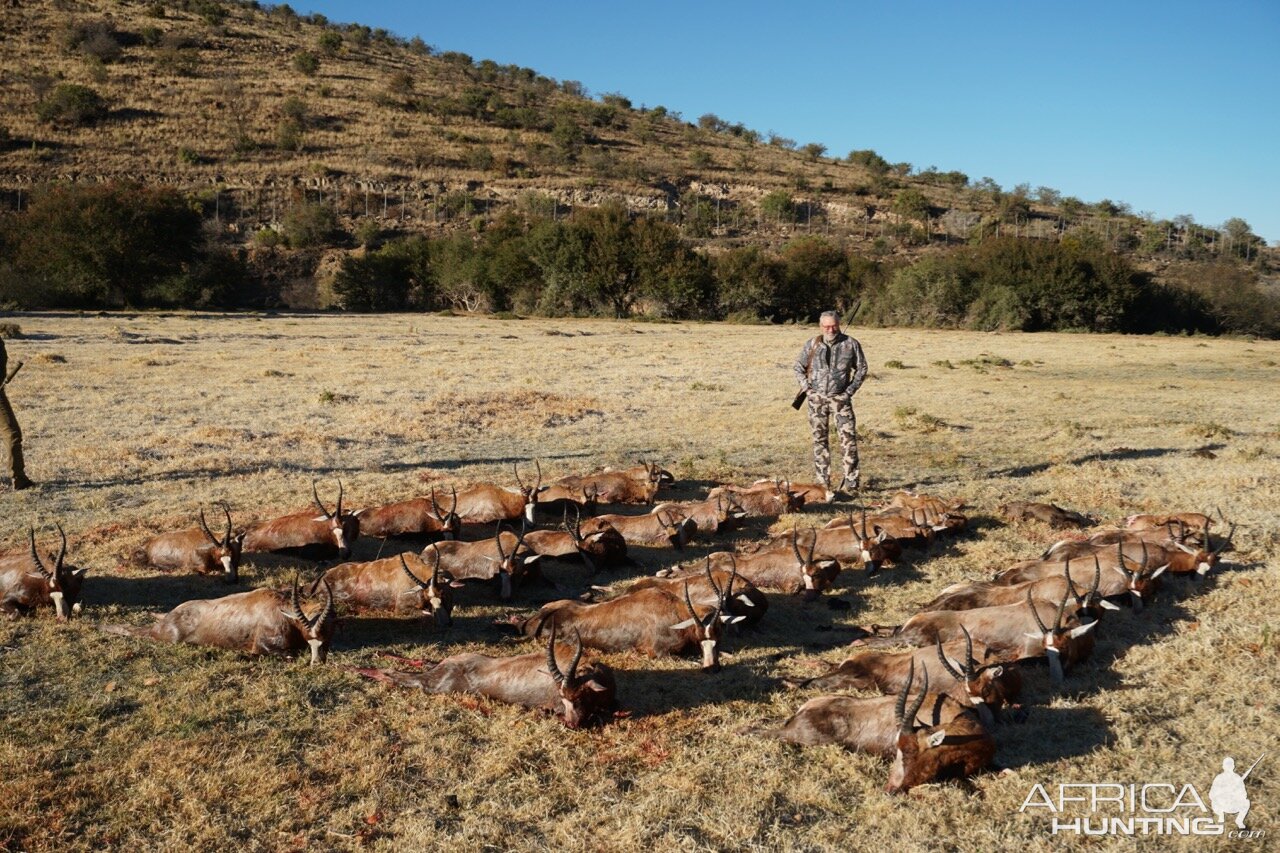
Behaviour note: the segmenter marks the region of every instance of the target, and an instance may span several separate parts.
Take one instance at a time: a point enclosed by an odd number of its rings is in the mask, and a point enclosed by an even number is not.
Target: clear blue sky
[[[662,105],[692,121],[709,112],[760,131],[825,145],[832,157],[870,147],[890,161],[992,178],[1005,187],[1046,185],[1089,202],[1108,198],[1164,219],[1187,213],[1208,227],[1239,216],[1270,243],[1280,239],[1280,1],[1228,0],[1221,2],[989,2],[985,0],[774,3],[651,0],[627,2],[306,2],[292,4],[299,13],[321,12],[336,22],[356,22],[423,39],[438,50],[453,50],[584,84],[592,95],[618,91],[638,106]]]

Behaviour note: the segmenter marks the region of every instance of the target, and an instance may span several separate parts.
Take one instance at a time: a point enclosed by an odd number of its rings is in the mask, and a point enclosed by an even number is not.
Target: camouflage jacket
[[[794,365],[794,370],[799,388],[810,393],[839,400],[849,400],[860,387],[867,375],[868,365],[859,342],[841,332],[830,345],[813,338],[807,340]],[[808,372],[806,377],[806,365],[815,346]]]

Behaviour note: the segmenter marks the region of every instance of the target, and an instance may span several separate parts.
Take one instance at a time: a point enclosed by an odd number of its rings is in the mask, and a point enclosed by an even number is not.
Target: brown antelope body
[[[785,546],[772,547],[745,554],[730,552],[714,552],[707,557],[713,569],[735,571],[757,587],[792,594],[803,592],[810,598],[831,587],[840,570],[840,564],[834,559],[816,559],[814,553],[815,544],[811,539],[807,551],[801,551],[797,532],[794,528]],[[696,570],[691,567],[683,566],[664,572],[667,577],[687,577]]]
[[[328,584],[340,609],[356,613],[384,611],[400,614],[416,612],[432,619],[437,628],[450,626],[453,607],[453,589],[462,585],[440,569],[440,554],[432,545],[427,550],[431,556],[429,560],[415,554],[401,555],[368,562],[340,564],[329,569],[322,575],[322,582]],[[311,587],[313,592],[318,588],[319,582]]]
[[[963,639],[954,639],[945,644],[890,652],[866,650],[856,652],[823,674],[809,679],[783,681],[787,686],[795,688],[816,688],[829,691],[875,690],[888,695],[896,695],[905,687],[911,668],[923,671],[925,666],[934,665],[936,673],[931,690],[948,696],[962,704],[970,704],[977,708],[984,724],[991,725],[995,720],[991,712],[1015,701],[1021,693],[1022,678],[1016,664],[985,663],[988,649],[965,633]]]
[[[632,516],[615,514],[605,514],[584,520],[581,525],[582,534],[588,536],[608,526],[618,531],[629,545],[656,546],[669,546],[681,550],[696,531],[696,523],[691,519],[677,517],[670,513],[659,511],[653,513]]]
[[[728,532],[740,528],[748,513],[743,509],[736,496],[730,493],[716,496],[697,502],[663,503],[655,507],[650,514],[664,512],[676,518],[693,520],[697,532],[711,535]]]
[[[714,499],[719,497],[732,498],[748,517],[775,517],[788,513],[799,512],[806,503],[804,496],[792,491],[784,481],[761,481],[748,487],[730,485],[714,487],[708,494],[708,499]]]
[[[291,593],[268,589],[257,589],[214,599],[187,601],[160,617],[149,629],[124,625],[103,625],[102,630],[115,634],[144,637],[163,642],[182,643],[228,649],[253,655],[270,654],[282,655],[309,648],[311,665],[326,661],[336,619],[336,612],[332,591],[326,587],[326,603],[311,616],[306,615],[300,605],[296,578]]]
[[[36,545],[34,528],[29,528],[29,550],[0,556],[0,609],[11,621],[47,606],[52,607],[58,620],[65,620],[81,611],[80,596],[86,570],[64,563],[68,544],[60,524],[57,528],[61,537],[61,547],[57,556],[47,554],[48,562],[40,558]]]
[[[1015,522],[1034,520],[1042,522],[1054,528],[1088,528],[1096,522],[1087,516],[1062,508],[1050,503],[1013,501],[997,507],[997,513],[1008,521]]]
[[[224,505],[223,510],[227,521],[221,538],[215,536],[208,526],[202,509],[199,516],[200,525],[195,528],[161,534],[149,539],[131,555],[135,564],[164,569],[187,569],[203,574],[220,574],[227,583],[237,583],[245,535],[233,536],[231,519],[228,508]]]
[[[732,581],[733,595],[725,600],[725,612],[734,617],[741,617],[740,623],[742,627],[752,627],[763,618],[768,608],[768,599],[756,586],[743,576],[730,570],[713,570],[709,573],[695,574],[685,577],[655,577],[641,578],[625,588],[620,595],[626,595],[647,588],[662,589],[674,596],[681,596],[687,584],[692,603],[701,608],[713,608],[718,604],[721,590],[728,588]]]
[[[604,651],[634,651],[652,658],[682,654],[688,651],[701,650],[703,671],[719,672],[719,644],[723,621],[740,621],[740,617],[728,616],[725,602],[734,595],[731,586],[717,590],[717,602],[715,608],[700,608],[692,603],[687,586],[684,600],[660,588],[643,588],[604,602],[590,603],[569,599],[550,602],[535,615],[517,625],[523,635],[536,638],[553,623],[566,632],[572,630],[580,635],[585,646]]]
[[[887,511],[869,514],[856,525],[859,532],[865,538],[869,535],[881,540],[882,544],[892,542],[899,555],[903,545],[911,545],[922,546],[931,543],[935,537],[935,530],[922,520],[917,510],[915,521],[910,516],[909,511],[897,508]],[[827,523],[824,529],[836,529],[854,526],[852,513],[850,515],[838,517]]]
[[[397,537],[436,540],[450,540],[459,538],[462,521],[456,511],[458,502],[456,489],[452,493],[451,507],[443,512],[433,488],[430,498],[422,497],[361,509],[353,513],[360,523],[360,533],[366,537],[381,538]]]
[[[1100,562],[1094,554],[1091,581],[1085,582],[1079,575],[1072,577],[1070,560],[1062,562],[1062,573],[1020,583],[1007,585],[988,582],[965,582],[949,586],[936,598],[920,607],[919,611],[964,610],[1023,602],[1028,592],[1035,598],[1053,602],[1069,595],[1075,602],[1077,612],[1095,619],[1100,618],[1102,611],[1120,609],[1108,598],[1133,593],[1136,579],[1131,579],[1130,573],[1107,572],[1108,584],[1102,586],[1103,570]],[[1138,599],[1149,592],[1149,585],[1139,585]]]
[[[591,494],[596,502],[610,504],[653,504],[662,480],[661,472],[646,474],[643,478],[634,476],[635,472],[605,470],[591,474],[566,476],[557,481],[556,485],[564,489],[569,496],[576,493]]]
[[[513,587],[527,576],[540,556],[527,548],[524,543],[525,533],[518,535],[499,528],[493,538],[476,542],[446,541],[431,544],[431,550],[439,554],[440,568],[457,581],[476,580],[490,581],[497,579],[500,586],[500,597],[505,600],[511,598]],[[422,558],[428,558],[425,550]]]
[[[522,517],[531,526],[535,521],[535,508],[540,496],[546,487],[542,486],[541,465],[537,463],[537,478],[534,484],[526,485],[519,474],[518,467],[513,465],[517,485],[515,489],[489,484],[482,484],[470,487],[456,493],[455,512],[465,524],[485,524],[501,521],[513,521]]]
[[[524,543],[531,551],[544,557],[560,559],[577,556],[592,572],[626,563],[627,557],[627,542],[617,529],[606,523],[594,525],[592,532],[584,534],[581,528],[581,519],[576,516],[571,524],[566,516],[563,529],[530,531],[524,536]]]
[[[968,778],[989,765],[997,748],[994,739],[972,707],[943,694],[929,692],[928,669],[922,669],[922,690],[907,709],[907,701],[915,675],[914,661],[909,665],[907,682],[896,699],[892,696],[861,699],[844,696],[821,696],[807,701],[780,729],[756,729],[752,733],[804,746],[837,744],[851,750],[870,753],[894,760],[886,788],[889,793],[902,793],[914,786],[942,780]]]
[[[317,518],[312,512],[300,512],[256,524],[246,531],[242,547],[244,553],[262,553],[266,552],[289,553],[312,558],[325,558],[335,555],[342,559],[349,557],[351,546],[360,534],[360,522],[352,513],[342,511],[343,490],[340,480],[336,509],[331,513],[320,500],[313,481],[313,500],[323,514]]]
[[[617,707],[615,679],[612,670],[604,663],[590,663],[579,668],[584,648],[579,640],[574,648],[556,641],[556,631],[553,625],[546,650],[512,657],[496,657],[475,653],[458,654],[445,659],[421,672],[411,673],[377,669],[356,669],[359,674],[372,679],[437,694],[460,693],[479,696],[514,705],[542,709],[556,714],[568,726],[575,729],[589,722],[606,722],[612,718]]]
[[[1171,574],[1195,574],[1201,577],[1207,575],[1220,560],[1221,553],[1230,545],[1235,529],[1234,524],[1228,536],[1211,549],[1190,546],[1178,539],[1170,539],[1162,535],[1150,537],[1151,529],[1129,534],[1123,531],[1105,531],[1087,540],[1058,542],[1044,553],[1044,559],[1060,561],[1069,558],[1086,557],[1095,553],[1106,555],[1121,551],[1127,560],[1140,560],[1145,567],[1165,566]]]
[[[1033,599],[1029,590],[1025,602],[958,611],[929,611],[916,614],[890,632],[876,625],[871,630],[882,638],[855,642],[875,647],[899,642],[921,647],[962,635],[966,630],[976,641],[985,644],[995,663],[1047,656],[1053,681],[1057,684],[1063,683],[1064,668],[1086,658],[1091,653],[1093,645],[1092,629],[1097,626],[1097,621],[1083,623],[1074,612],[1068,611],[1066,596],[1058,603]]]

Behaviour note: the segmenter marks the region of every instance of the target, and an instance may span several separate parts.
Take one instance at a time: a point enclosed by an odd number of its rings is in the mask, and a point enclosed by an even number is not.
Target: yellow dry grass
[[[120,557],[151,532],[189,523],[199,506],[226,498],[239,522],[307,505],[310,478],[343,478],[352,506],[420,493],[434,485],[490,479],[512,484],[511,464],[539,458],[547,476],[647,458],[663,461],[681,480],[677,495],[698,495],[712,482],[783,474],[810,479],[805,421],[787,406],[794,390],[789,366],[808,329],[414,316],[177,316],[25,315],[9,356],[29,363],[10,391],[25,431],[35,491],[0,494],[0,543],[19,548],[27,523],[66,525],[74,563],[90,568],[83,619],[57,627],[48,616],[0,625],[0,849],[657,849],[1059,849],[1044,817],[1018,814],[1031,785],[1064,782],[1190,782],[1204,793],[1227,753],[1243,763],[1270,751],[1250,781],[1250,824],[1275,837],[1278,810],[1277,531],[1280,343],[1231,340],[873,330],[857,332],[875,366],[857,405],[872,496],[911,486],[969,501],[973,531],[869,579],[847,571],[833,594],[851,603],[849,611],[775,597],[760,629],[729,640],[733,655],[722,675],[705,677],[690,660],[654,662],[610,654],[631,719],[578,734],[531,712],[461,697],[432,697],[361,682],[343,666],[375,664],[378,649],[434,660],[461,650],[525,652],[490,624],[505,611],[483,590],[464,590],[453,630],[435,635],[414,622],[364,617],[344,623],[328,667],[104,637],[93,626],[225,592],[210,580],[123,568]],[[1200,591],[1174,578],[1154,607],[1103,624],[1096,653],[1055,696],[1042,668],[1027,676],[1028,721],[998,728],[999,760],[1012,774],[924,788],[897,800],[882,794],[887,764],[833,748],[796,749],[735,734],[741,726],[782,720],[805,700],[776,681],[843,658],[847,625],[898,622],[946,583],[979,576],[1039,551],[1055,534],[1039,525],[1004,526],[992,513],[1003,500],[1036,498],[1114,519],[1131,511],[1220,507],[1241,525],[1227,567]],[[248,585],[284,584],[300,561],[252,558],[241,574]],[[550,566],[545,573],[568,592],[589,582],[582,569]],[[616,581],[669,563],[671,552],[650,551]],[[518,609],[563,593],[536,584],[518,594]],[[1161,847],[1200,849],[1206,845],[1164,838]],[[794,520],[819,525],[831,513],[809,512]],[[380,544],[361,541],[356,552],[371,557]]]

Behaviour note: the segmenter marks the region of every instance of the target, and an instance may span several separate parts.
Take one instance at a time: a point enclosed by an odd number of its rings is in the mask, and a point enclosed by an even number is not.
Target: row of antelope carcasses
[[[831,497],[819,486],[772,481],[714,489],[705,501],[659,504],[642,516],[590,516],[603,490],[588,474],[565,479],[575,491],[557,494],[558,483],[542,487],[540,466],[533,487],[516,478],[524,503],[505,503],[501,520],[523,519],[520,534],[505,529],[474,543],[455,538],[477,523],[487,527],[499,501],[479,502],[483,487],[450,492],[447,506],[438,491],[425,500],[433,530],[394,530],[435,539],[420,553],[332,566],[317,577],[308,591],[264,589],[184,603],[146,628],[124,625],[103,626],[105,630],[160,640],[218,646],[251,653],[288,653],[310,649],[312,662],[324,661],[338,613],[374,611],[420,614],[442,627],[449,625],[453,588],[474,581],[491,581],[506,596],[542,557],[577,556],[597,570],[621,562],[629,544],[683,546],[691,536],[724,532],[751,515],[776,516]],[[553,710],[569,725],[606,718],[617,705],[612,673],[602,662],[581,664],[585,648],[660,656],[699,652],[706,672],[717,671],[724,626],[757,623],[768,607],[762,590],[815,596],[831,586],[841,568],[861,565],[870,573],[898,558],[904,544],[922,544],[965,527],[960,503],[899,492],[885,507],[843,514],[821,529],[795,527],[746,551],[715,552],[699,563],[666,570],[663,577],[638,580],[613,597],[596,601],[592,595],[552,602],[531,615],[510,620],[519,633],[547,644],[541,651],[510,657],[460,654],[420,671],[358,670],[369,677],[435,692],[474,691],[496,699]],[[895,713],[875,718],[874,733],[882,747],[890,734],[912,730],[918,754],[931,756],[923,765],[909,757],[895,764],[890,787],[897,791],[923,780],[916,766],[955,767],[932,761],[930,741],[937,738],[936,703],[923,698],[963,684],[971,702],[979,695],[996,707],[1016,690],[1016,668],[991,659],[990,646],[959,633],[947,640],[946,673],[921,671],[917,685],[932,677],[906,708],[915,672],[899,672],[897,701],[882,705]],[[339,552],[353,541],[364,518],[383,523],[408,501],[345,513],[340,485],[338,503],[331,513],[312,491],[321,516],[309,512],[273,519],[235,534],[225,506],[226,530],[215,536],[201,514],[199,528],[152,538],[132,556],[144,563],[167,537],[199,541],[185,567],[236,577],[216,551],[261,540],[263,528],[278,536],[289,517],[347,532],[344,540],[277,538],[282,550],[317,546]],[[65,545],[48,572],[36,551],[33,533],[27,558],[39,569],[24,576],[46,578],[48,599],[62,616],[76,602],[83,571],[64,565]],[[1034,607],[1032,619],[1054,620],[1043,654],[1073,661],[1080,655],[1071,641],[1087,636],[1088,628],[1064,640],[1062,636],[1081,628],[1078,602],[1068,613],[1064,596],[1057,610]],[[643,487],[625,499],[651,504],[674,478],[654,465],[625,472]],[[564,529],[527,530],[530,510],[560,510]],[[865,703],[842,697],[827,703],[859,716]],[[455,556],[464,544],[490,549],[470,563]],[[251,638],[227,630],[227,625],[254,625]],[[1109,587],[1094,586],[1089,594],[1102,600]],[[795,725],[775,732],[794,741]],[[314,599],[310,615],[302,608],[302,599]],[[979,725],[991,725],[978,705]],[[653,515],[665,533],[653,533]],[[796,719],[813,717],[809,705]],[[899,629],[895,641],[914,636]],[[631,518],[651,526],[631,527]]]
[[[897,626],[870,625],[860,630],[853,654],[814,678],[784,680],[790,687],[868,691],[884,694],[871,699],[830,693],[810,699],[779,728],[753,728],[752,733],[806,746],[833,743],[892,759],[887,789],[894,793],[937,778],[968,777],[989,766],[996,751],[996,713],[1019,698],[1023,682],[1020,664],[1045,659],[1054,685],[1062,685],[1067,671],[1090,656],[1104,616],[1127,602],[1136,615],[1158,590],[1162,576],[1179,575],[1202,578],[1217,565],[1236,528],[1214,543],[1211,537],[1212,518],[1202,513],[1128,516],[1123,528],[1102,529],[1082,539],[1058,541],[1037,557],[1000,570],[991,578],[950,585]],[[1000,511],[1015,519],[1034,518],[1052,523],[1066,511],[1042,504],[1043,511],[1027,512],[1023,503],[1011,512],[1006,504]]]

